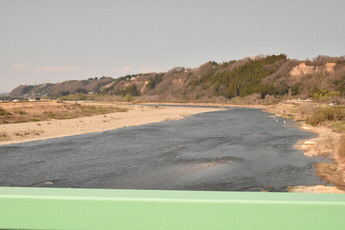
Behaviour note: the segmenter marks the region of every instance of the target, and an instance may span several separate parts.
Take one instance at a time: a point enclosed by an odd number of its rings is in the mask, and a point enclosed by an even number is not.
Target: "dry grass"
[[[338,149],[339,149],[338,153],[339,157],[343,158],[342,159],[342,163],[343,161],[345,164],[345,133],[340,139],[338,143]]]
[[[266,110],[269,112],[274,113],[279,116],[297,121],[304,121],[308,124],[314,126],[324,126],[332,128],[335,131],[340,133],[345,131],[345,106],[330,106],[326,104],[312,103],[289,102],[285,102],[271,107]]]
[[[323,108],[314,112],[306,119],[306,123],[315,126],[321,124],[325,122],[345,122],[345,107],[341,106],[337,107],[335,107]]]
[[[50,103],[41,102],[37,102],[33,103],[18,103],[14,104],[10,103],[6,104],[2,107],[0,107],[0,124],[13,123],[19,123],[37,121],[44,121],[54,119],[68,119],[105,114],[119,112],[126,112],[127,109],[110,106],[106,107],[97,106],[81,105],[77,103],[73,104]]]
[[[316,168],[317,175],[323,180],[327,181],[328,183],[332,183],[342,189],[344,189],[345,183],[343,180],[343,177],[341,171],[338,170],[338,165],[334,164],[330,164],[322,162],[320,163],[315,163],[314,165]]]
[[[4,109],[4,108],[0,107],[0,117],[1,117],[9,118],[13,115]]]

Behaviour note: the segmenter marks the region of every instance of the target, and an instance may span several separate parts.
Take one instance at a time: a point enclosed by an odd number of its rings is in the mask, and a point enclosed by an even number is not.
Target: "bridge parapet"
[[[95,230],[108,229],[199,229],[234,229],[238,230],[263,229],[289,229],[320,229],[345,230],[345,194],[276,193],[240,192],[163,191],[149,190],[119,190],[85,189],[27,188],[13,188],[1,187],[0,192],[0,229],[46,230],[51,229],[91,229]]]

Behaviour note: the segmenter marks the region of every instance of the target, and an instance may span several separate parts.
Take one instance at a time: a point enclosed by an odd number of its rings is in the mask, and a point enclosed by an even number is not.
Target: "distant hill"
[[[59,96],[66,96],[66,95],[79,93],[86,94],[90,92],[97,93],[101,92],[103,87],[108,84],[114,81],[114,79],[110,77],[102,77],[100,78],[91,78],[87,80],[77,80],[67,81],[60,83],[51,84],[51,83],[36,85],[37,86],[31,85],[21,85],[11,91],[9,95],[12,97],[21,97],[42,96],[56,97]]]
[[[94,93],[120,96],[125,97],[136,97],[145,101],[168,101],[172,102],[183,101],[212,102],[222,102],[229,99],[250,97],[254,95],[258,99],[264,99],[268,97],[279,97],[290,96],[311,97],[336,96],[345,97],[345,57],[337,57],[319,56],[311,61],[303,61],[288,59],[285,54],[280,55],[258,56],[219,63],[211,61],[206,63],[195,69],[180,67],[175,67],[165,73],[150,73],[129,75],[118,78],[105,77],[78,81],[70,81],[54,84],[45,84],[34,86],[19,86],[11,92],[9,96],[27,96],[36,95],[41,96],[46,95],[55,97],[78,93],[83,94]]]

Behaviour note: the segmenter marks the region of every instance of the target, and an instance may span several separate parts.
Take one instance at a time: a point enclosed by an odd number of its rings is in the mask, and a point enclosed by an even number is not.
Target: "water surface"
[[[212,191],[287,191],[287,186],[323,184],[315,174],[314,163],[326,160],[319,157],[312,158],[304,156],[303,152],[292,147],[298,140],[311,138],[313,134],[299,129],[288,119],[286,125],[280,117],[277,123],[269,114],[256,109],[236,108],[230,110],[204,113],[191,116],[183,120],[162,122],[119,129],[103,132],[17,144],[0,147],[0,186],[96,188],[119,189],[207,190]]]

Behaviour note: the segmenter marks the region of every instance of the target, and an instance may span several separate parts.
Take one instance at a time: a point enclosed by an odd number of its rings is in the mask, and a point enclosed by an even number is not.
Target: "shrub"
[[[120,95],[122,95],[124,97],[128,94],[130,94],[132,96],[139,96],[141,95],[140,92],[135,84],[131,85],[127,87],[123,90],[119,90],[117,94]]]
[[[29,114],[25,111],[23,110],[17,110],[19,111],[15,111],[15,113],[20,115],[24,115]]]
[[[334,107],[332,108],[328,108],[319,110],[315,112],[310,116],[306,119],[306,123],[311,125],[315,126],[327,121],[340,121],[345,120],[345,107]]]
[[[162,80],[162,75],[156,75],[156,76],[150,79],[146,87],[150,90],[155,88],[157,84],[159,84]]]
[[[7,118],[12,115],[12,114],[8,112],[1,107],[0,108],[0,116],[5,116]]]
[[[124,97],[127,102],[129,102],[133,100],[133,96],[129,94],[125,94],[127,95]]]

